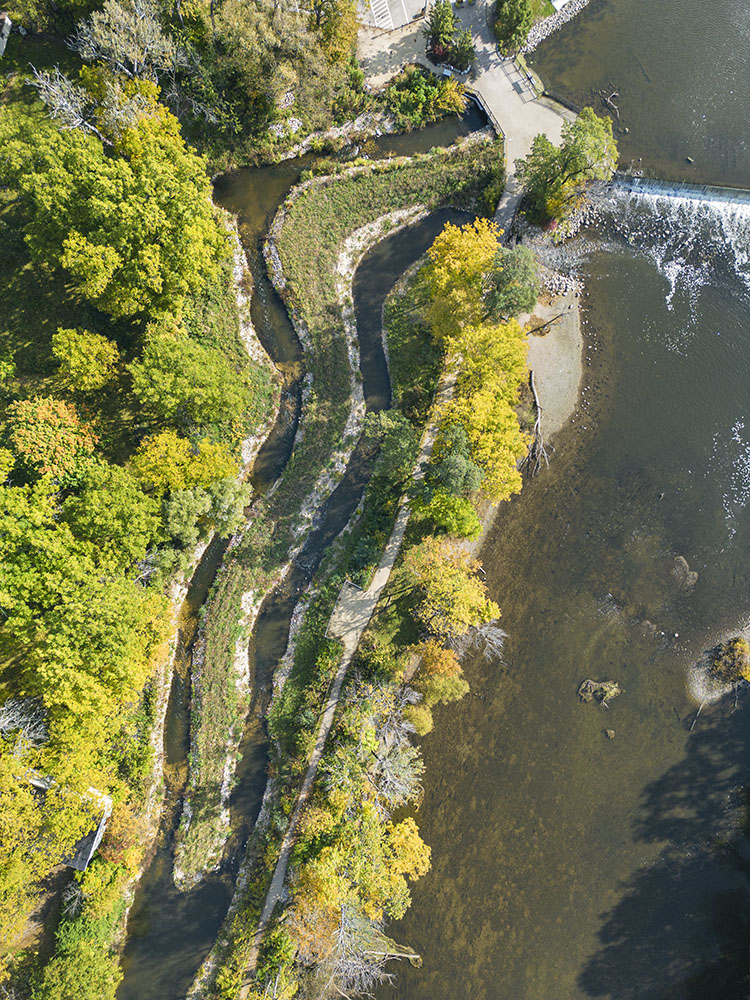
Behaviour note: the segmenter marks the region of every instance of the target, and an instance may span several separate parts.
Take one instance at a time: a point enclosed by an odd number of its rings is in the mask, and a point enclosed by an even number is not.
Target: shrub
[[[448,114],[461,114],[465,108],[466,100],[463,86],[453,78],[442,80],[422,68],[412,66],[405,69],[391,84],[386,93],[386,102],[400,128],[419,128]]]

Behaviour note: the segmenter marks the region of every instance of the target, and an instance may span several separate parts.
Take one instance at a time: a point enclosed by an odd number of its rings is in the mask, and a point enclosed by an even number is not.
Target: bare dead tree
[[[421,791],[421,777],[424,771],[424,764],[418,750],[409,744],[394,744],[389,747],[384,748],[383,752],[375,755],[376,761],[369,778],[377,795],[379,804],[385,813],[416,797]]]
[[[170,108],[178,119],[182,121],[188,112],[197,118],[201,118],[209,124],[215,125],[219,123],[219,117],[208,105],[198,100],[182,88],[178,83],[176,73],[170,72],[164,84],[164,97]]]
[[[403,744],[408,742],[409,736],[415,732],[415,728],[413,724],[403,717],[406,708],[417,703],[422,699],[422,695],[407,685],[401,687],[392,693],[385,704],[385,708],[376,724],[376,733],[379,743],[385,746]]]
[[[56,66],[53,72],[39,71],[32,66],[33,79],[29,80],[49,110],[50,117],[57,121],[64,130],[80,130],[91,133],[106,145],[112,145],[116,136],[126,129],[132,127],[148,113],[150,105],[145,97],[139,93],[127,94],[119,81],[115,79],[104,80],[104,94],[101,100],[95,100],[89,92],[69,79]]]
[[[392,982],[393,976],[385,970],[385,964],[391,956],[389,949],[383,947],[383,937],[380,927],[351,905],[345,904],[341,907],[341,918],[333,940],[331,951],[320,967],[324,983],[319,996],[326,997],[334,994],[348,999],[355,996],[372,996],[373,986]]]
[[[0,733],[4,735],[15,733],[29,744],[38,745],[46,741],[47,735],[46,715],[42,702],[35,698],[11,698],[0,705]]]
[[[33,78],[28,81],[37,91],[38,95],[48,109],[50,116],[59,123],[61,128],[66,131],[81,130],[93,134],[104,143],[111,145],[111,141],[104,136],[94,121],[94,103],[89,93],[82,87],[74,83],[56,66],[53,71],[38,70],[31,64]]]
[[[528,452],[522,463],[522,468],[531,467],[532,474],[536,474],[541,470],[542,466],[549,467],[548,447],[553,452],[553,447],[545,442],[541,429],[541,415],[542,411],[535,387],[533,369],[529,374],[529,384],[533,397],[537,416],[532,433],[532,442]]]
[[[479,652],[486,661],[501,658],[505,639],[507,635],[500,626],[497,619],[477,627],[472,627],[463,635],[456,638],[448,643],[461,659],[470,649]]]
[[[72,919],[76,917],[82,912],[85,901],[85,895],[79,882],[73,880],[65,888],[62,895],[62,910],[65,916]]]
[[[159,9],[154,0],[105,0],[103,7],[79,23],[68,44],[86,62],[102,61],[118,72],[130,78],[138,77],[156,80],[180,58],[178,48],[172,38],[163,30],[159,18]]]

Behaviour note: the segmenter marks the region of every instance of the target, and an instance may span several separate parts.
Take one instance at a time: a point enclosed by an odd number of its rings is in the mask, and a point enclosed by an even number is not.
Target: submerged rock
[[[673,577],[682,589],[690,589],[697,583],[698,577],[698,573],[690,570],[687,560],[682,556],[677,556],[674,560],[671,572]]]
[[[582,702],[588,702],[595,700],[606,705],[608,701],[615,697],[623,692],[618,683],[613,681],[596,681],[589,678],[583,681],[580,685],[577,693]]]

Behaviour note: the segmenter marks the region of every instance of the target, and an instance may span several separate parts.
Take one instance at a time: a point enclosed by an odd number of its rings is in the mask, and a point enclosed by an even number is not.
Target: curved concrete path
[[[409,499],[404,499],[398,511],[391,534],[381,556],[379,564],[367,589],[363,590],[346,581],[342,587],[328,626],[328,634],[340,639],[343,647],[342,657],[330,689],[320,721],[312,754],[287,828],[282,841],[278,860],[261,913],[260,920],[251,945],[246,963],[246,976],[254,971],[265,930],[276,906],[282,898],[290,857],[296,838],[296,830],[305,805],[309,797],[334,719],[346,673],[398,557],[410,515]],[[430,458],[438,424],[431,420],[423,435],[414,473],[414,479],[421,477],[421,468]],[[455,380],[452,376],[441,379],[433,405],[433,414],[452,396]],[[246,1000],[253,982],[246,980],[240,992],[240,1000]]]
[[[498,53],[490,25],[492,0],[478,0],[474,5],[454,9],[462,27],[471,31],[477,53],[476,63],[471,74],[464,79],[468,86],[479,94],[486,107],[502,129],[505,138],[506,186],[496,216],[498,223],[507,230],[520,203],[521,192],[515,178],[515,161],[528,155],[535,135],[545,133],[553,143],[559,144],[563,122],[576,118],[573,113],[545,98],[537,98],[534,89],[512,60],[503,59]],[[436,71],[426,58],[423,31],[425,20],[421,19],[403,28],[388,32],[363,27],[359,32],[358,55],[368,83],[374,89],[379,89],[407,63],[418,63]]]

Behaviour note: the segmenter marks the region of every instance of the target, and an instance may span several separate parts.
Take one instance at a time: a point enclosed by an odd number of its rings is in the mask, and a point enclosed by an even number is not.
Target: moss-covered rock
[[[725,683],[735,683],[741,680],[750,680],[750,643],[742,637],[737,636],[717,645],[710,653],[710,671],[713,676]]]

